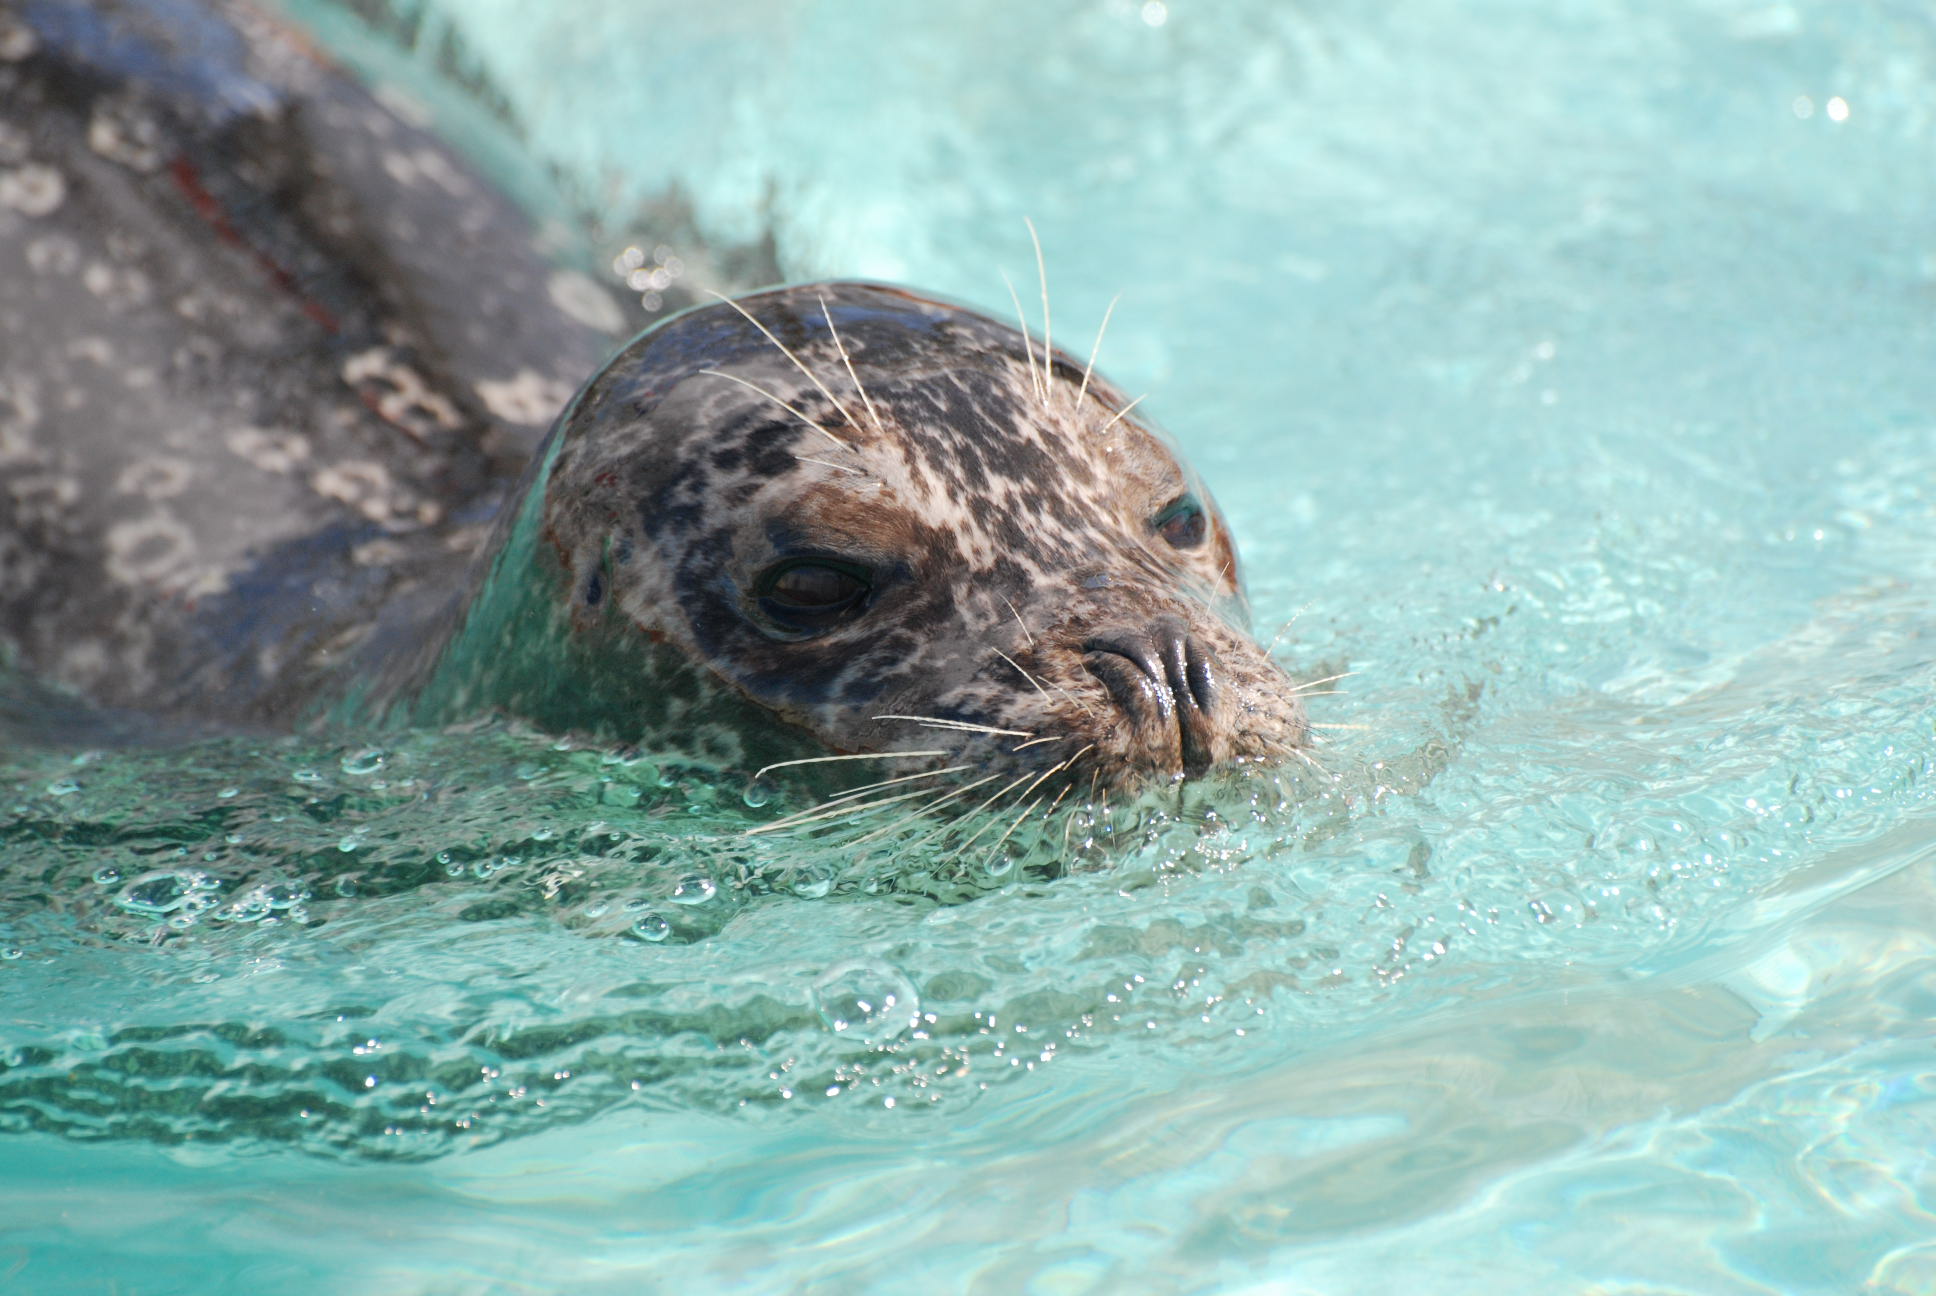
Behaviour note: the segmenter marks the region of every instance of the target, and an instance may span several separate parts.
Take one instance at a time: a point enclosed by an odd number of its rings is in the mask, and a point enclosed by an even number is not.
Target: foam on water
[[[1263,632],[1302,678],[1352,673],[1315,706],[1325,768],[1096,826],[1078,866],[1050,877],[1024,849],[956,862],[914,848],[860,859],[801,835],[745,836],[794,804],[513,728],[90,751],[86,735],[11,750],[0,764],[0,1121],[9,1131],[0,1274],[168,1291],[492,1291],[539,1279],[557,1290],[1464,1291],[1919,1292],[1936,1282],[1936,1077],[1927,1061],[1936,1003],[1936,223],[1936,24],[1919,4],[1634,0],[1551,7],[1416,0],[1344,7],[993,2],[957,12],[889,6],[620,4],[544,17],[500,0],[415,5],[418,47],[464,69],[619,254],[674,213],[718,249],[767,239],[787,275],[881,275],[1007,309],[999,271],[1031,272],[1023,213],[1043,230],[1059,338],[1086,339],[1120,290],[1102,361],[1176,433],[1233,518]],[[331,40],[395,74],[399,63],[360,21],[315,0],[296,7]]]

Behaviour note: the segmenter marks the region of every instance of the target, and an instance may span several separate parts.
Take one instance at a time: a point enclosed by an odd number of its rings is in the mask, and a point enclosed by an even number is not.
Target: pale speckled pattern
[[[388,110],[255,10],[239,3],[185,4],[149,0],[0,0],[0,534],[0,658],[107,704],[229,721],[287,724],[336,686],[335,669],[379,617],[425,616],[457,584],[489,517],[555,413],[628,319],[598,286],[538,255],[526,220],[433,138]]]

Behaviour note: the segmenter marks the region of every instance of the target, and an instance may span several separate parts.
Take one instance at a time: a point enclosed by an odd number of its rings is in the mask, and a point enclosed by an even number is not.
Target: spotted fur
[[[534,483],[527,542],[493,570],[497,585],[547,587],[557,642],[597,640],[601,657],[624,656],[628,675],[650,679],[668,658],[698,668],[686,691],[737,696],[769,728],[773,717],[811,739],[802,750],[934,753],[892,771],[967,763],[982,772],[1048,770],[1108,787],[1289,753],[1307,741],[1296,687],[1251,637],[1230,533],[1199,481],[1113,385],[981,314],[884,286],[833,282],[785,288],[694,311],[639,338],[589,384],[556,429],[548,471]],[[836,560],[871,572],[869,592],[852,614],[803,637],[761,615],[761,573],[800,557]],[[1155,629],[1194,664],[1206,705],[1098,643],[1147,642]],[[543,713],[548,690],[489,689],[514,654],[463,654],[467,707],[492,700]],[[1200,500],[1207,525],[1201,543],[1179,550],[1158,529],[1162,510],[1182,497]],[[756,748],[715,738],[715,750],[750,761]],[[569,673],[545,681],[587,701]],[[502,645],[496,619],[482,633]]]

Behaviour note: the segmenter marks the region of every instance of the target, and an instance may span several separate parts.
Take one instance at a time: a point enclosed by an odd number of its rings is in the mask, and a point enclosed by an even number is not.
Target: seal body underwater
[[[553,268],[521,212],[427,133],[388,109],[246,4],[140,0],[0,0],[0,661],[109,706],[276,727],[293,723],[332,687],[336,665],[385,617],[446,600],[559,406],[633,323],[589,278]]]
[[[99,507],[125,477],[147,489],[153,512],[180,508],[207,459],[293,459],[315,498],[269,527],[236,517],[224,563],[190,564],[156,549],[148,570],[117,572],[115,543],[52,548],[66,565],[28,569],[5,608],[20,661],[72,688],[127,706],[199,707],[203,713],[296,724],[325,715],[435,723],[497,709],[549,727],[674,747],[723,769],[872,754],[889,758],[887,777],[953,778],[965,803],[983,783],[1021,806],[1279,759],[1307,743],[1304,716],[1293,683],[1248,634],[1237,560],[1226,523],[1195,476],[1112,383],[1019,330],[967,309],[889,286],[809,283],[698,307],[648,330],[603,365],[565,408],[515,490],[492,445],[516,447],[453,394],[422,436],[362,421],[383,402],[352,401],[321,418],[349,371],[340,343],[322,347],[335,367],[306,386],[271,391],[277,408],[213,414],[208,389],[157,376],[178,402],[205,404],[169,426],[174,469],[118,467],[115,478],[85,480],[84,462],[59,481],[98,543]],[[331,439],[369,430],[357,450],[390,490],[378,498],[318,483]],[[147,589],[93,606],[73,599],[64,620],[86,625],[121,607],[140,632],[88,639],[63,624],[53,605],[106,582]],[[578,318],[558,334],[566,340],[510,368],[553,383],[597,331]],[[0,545],[46,540],[17,513],[0,524]],[[53,455],[57,441],[17,431],[11,444],[29,457]],[[420,384],[428,393],[502,391],[472,381]],[[250,593],[273,585],[293,596],[253,612]],[[479,518],[507,497],[499,524],[483,542]],[[313,316],[308,298],[282,303],[284,317]],[[519,291],[546,296],[541,267]]]

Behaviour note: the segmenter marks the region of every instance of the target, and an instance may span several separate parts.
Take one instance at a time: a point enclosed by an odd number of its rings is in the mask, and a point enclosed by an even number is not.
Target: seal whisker
[[[970,818],[982,814],[1015,789],[1031,779],[1031,773],[1024,772],[966,814],[963,818]],[[963,851],[998,821],[992,819],[985,823],[965,840],[952,849],[944,859],[958,858]],[[1034,775],[1034,780],[1022,794],[1024,796],[1051,773],[1052,769]],[[949,825],[943,826],[913,845],[917,847],[946,829]]]
[[[927,795],[934,790],[926,788],[868,802],[841,805],[831,809],[822,806],[746,830],[744,836],[753,836],[797,827],[807,823],[853,815],[865,811]]]
[[[852,453],[852,448],[833,434],[817,421],[810,418],[789,402],[755,383],[730,373],[713,369],[698,370],[702,376],[715,376],[734,382],[759,394],[779,405],[804,423],[818,431],[843,452]]]
[[[763,766],[752,775],[752,781],[756,781],[771,771],[782,768],[847,761],[946,756],[948,751],[938,749],[923,751],[897,751],[870,753],[840,754],[789,760]]]
[[[824,294],[819,295],[823,316],[842,362],[871,419],[878,434],[885,437],[886,431],[879,414],[856,372],[849,354],[834,324]]]
[[[994,736],[1010,736],[1024,738],[1034,738],[1035,734],[1025,731],[1006,729],[939,717],[930,717],[907,715],[876,715],[871,718],[877,721],[893,720],[915,723],[931,727],[986,734]]]
[[[1113,297],[1106,308],[1089,356],[1079,388],[1076,400],[1077,409],[1080,408],[1091,380],[1099,350],[1110,319],[1122,294],[1119,293]]]
[[[1048,794],[1044,793],[1025,806],[1001,837],[997,839],[983,858],[983,868],[987,867],[999,852],[1002,846],[1034,811]]]
[[[1023,790],[1020,795],[1026,797],[1049,778],[1066,769],[1077,759],[1094,745],[1090,744],[1065,760],[1042,771]],[[1036,801],[1027,806],[991,848],[990,858],[1041,801],[1039,796]],[[957,858],[996,821],[992,820],[949,853],[948,859]],[[978,812],[986,809],[1016,785],[1012,783],[978,808]]]
[[[1052,361],[1053,355],[1050,304],[1044,257],[1040,240],[1032,220],[1025,216],[1024,221],[1030,235],[1035,254],[1044,316],[1044,341],[1043,354],[1042,397],[1045,408],[1048,402],[1048,395],[1053,383]]]
[[[1025,742],[1021,743],[1010,749],[1011,752],[1018,752],[1029,747],[1045,743],[1069,740],[1070,735],[1055,735],[1031,739]]]
[[[1267,657],[1273,652],[1285,633],[1289,630],[1310,606],[1308,602],[1303,605],[1277,628],[1270,643],[1263,650]]]
[[[1094,435],[1100,436],[1105,433],[1134,409],[1144,400],[1145,396],[1139,395],[1121,409],[1099,429]]]
[[[1307,722],[1308,727],[1320,729],[1355,730],[1369,731],[1372,727],[1367,725],[1347,723],[1331,723]]]
[[[1292,685],[1292,692],[1301,694],[1308,690],[1318,686],[1354,676],[1360,673],[1356,671],[1346,671],[1331,676]]]
[[[795,459],[800,462],[812,463],[858,476],[867,476],[868,474],[863,470],[810,456],[796,455]]]
[[[916,773],[857,786],[836,794],[823,803],[827,805],[873,790],[922,779],[941,777],[949,774],[963,772],[978,767],[970,764],[960,764]]]
[[[784,344],[760,321],[738,302],[714,290],[711,294],[730,306],[749,322],[777,348],[833,405],[848,426],[855,427],[859,426],[845,406],[796,354]]]
[[[1040,401],[1046,406],[1047,400],[1047,393],[1041,386],[1035,364],[1032,337],[1024,314],[1021,307],[1018,294],[1009,276],[1004,271],[1002,276],[1016,310],[1020,327],[1019,327],[1025,346],[1026,366],[1030,379],[1031,386]]]
[[[1034,645],[1033,637],[1017,609],[1011,601],[1004,595],[998,595],[1008,607],[1021,629],[1028,646],[1032,649]]]
[[[991,650],[1013,668],[1046,699],[1050,697],[1048,691],[1038,680],[1022,667],[1010,656],[998,648],[991,646]]]
[[[930,812],[938,807],[998,778],[1000,774],[990,774],[946,792],[918,808],[916,812],[881,828],[872,831],[848,843],[848,847],[858,847],[878,839],[893,831],[902,825]],[[945,830],[949,826],[945,824],[912,844],[909,849],[920,846]]]

